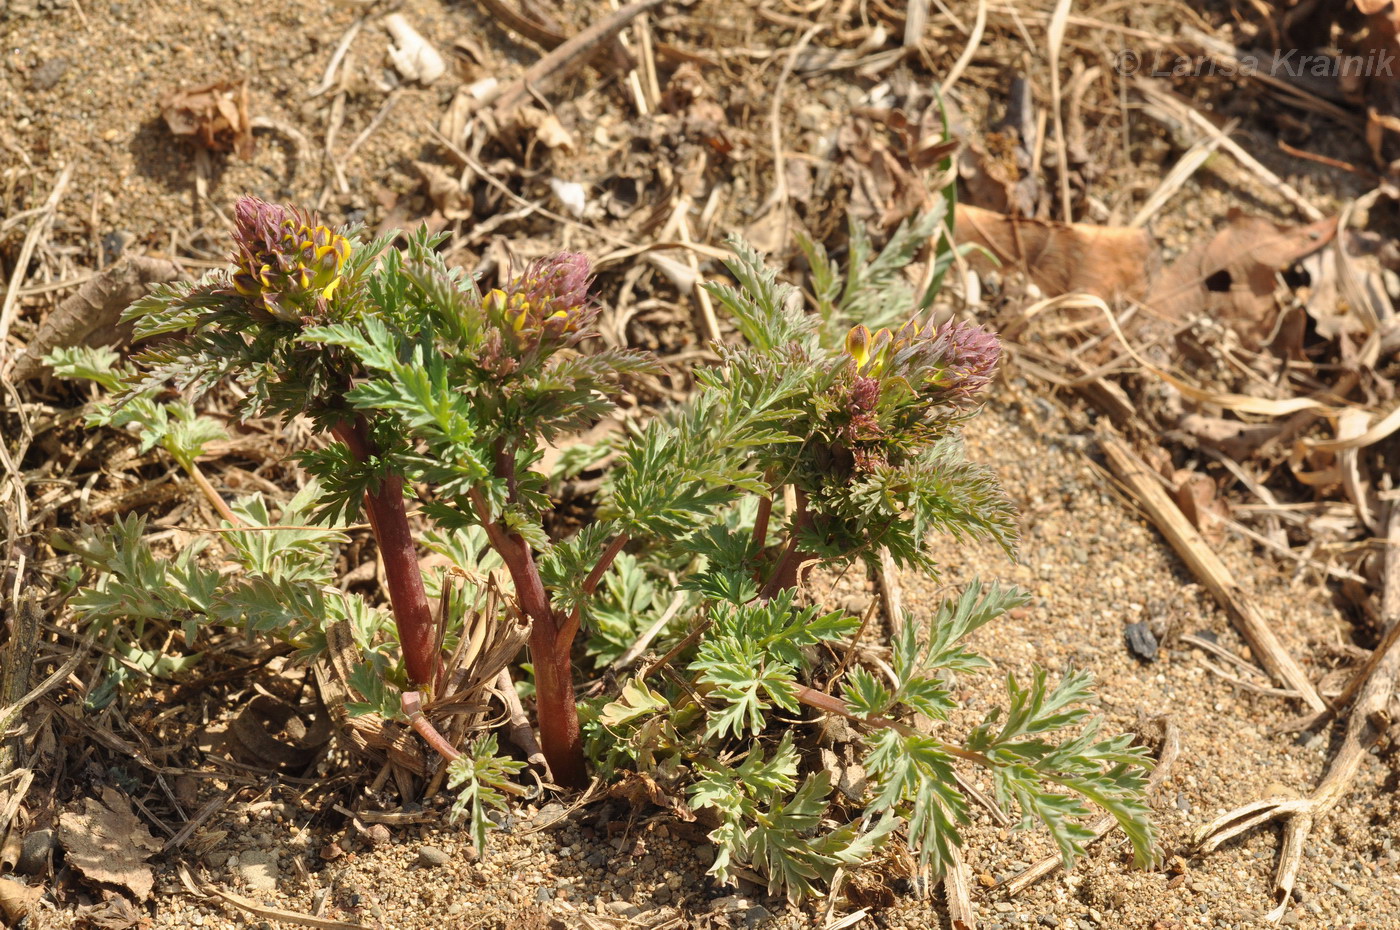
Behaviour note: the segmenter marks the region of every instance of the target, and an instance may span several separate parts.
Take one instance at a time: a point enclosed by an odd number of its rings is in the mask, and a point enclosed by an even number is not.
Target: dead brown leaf
[[[1173,476],[1172,481],[1174,486],[1173,497],[1181,511],[1207,541],[1217,545],[1224,536],[1223,524],[1208,515],[1212,513],[1226,518],[1229,514],[1228,507],[1218,495],[1215,483],[1206,475],[1191,469],[1180,469]]]
[[[131,930],[131,928],[149,928],[152,924],[151,919],[123,896],[116,896],[100,904],[78,909],[76,926],[82,930]]]
[[[134,813],[128,800],[112,787],[103,787],[101,800],[90,798],[84,799],[82,812],[69,811],[62,813],[59,822],[59,839],[66,851],[66,862],[93,882],[126,888],[140,901],[149,897],[154,883],[153,871],[144,861],[161,850],[163,845]]]
[[[188,90],[180,89],[167,94],[160,102],[161,114],[173,136],[192,140],[207,149],[219,152],[232,151],[245,161],[253,158],[254,144],[248,102],[248,82],[245,78],[239,81],[217,81]]]
[[[17,924],[27,916],[44,893],[40,887],[28,886],[8,878],[0,878],[0,913],[8,924]]]
[[[645,802],[669,811],[685,823],[695,821],[695,815],[681,798],[672,796],[646,773],[625,772],[621,781],[611,786],[608,793],[610,797],[625,799],[635,807],[641,807]]]
[[[1156,247],[1146,230],[1121,227],[1101,227],[1084,224],[1066,224],[1007,216],[969,205],[957,205],[955,241],[980,245],[996,257],[1004,270],[1023,270],[1048,297],[1083,291],[1103,298],[1138,297],[1145,293],[1158,261]],[[975,267],[988,267],[991,263],[974,252],[969,255]]]
[[[142,256],[125,258],[81,286],[78,292],[64,300],[55,311],[47,316],[16,362],[13,376],[18,382],[36,376],[44,370],[42,357],[57,348],[76,346],[103,346],[117,344],[130,334],[130,326],[118,322],[122,311],[149,291],[153,283],[173,281],[180,276],[180,268],[170,261]]]
[[[1337,219],[1331,218],[1301,226],[1282,225],[1232,209],[1221,231],[1178,258],[1164,273],[1145,302],[1168,320],[1184,321],[1203,314],[1223,322],[1236,332],[1247,349],[1257,350],[1273,339],[1279,316],[1275,293],[1278,273],[1327,245],[1336,233]]]

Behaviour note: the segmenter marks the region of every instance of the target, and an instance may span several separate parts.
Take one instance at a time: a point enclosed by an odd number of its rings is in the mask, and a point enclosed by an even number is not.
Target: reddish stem
[[[491,518],[489,508],[479,491],[471,491],[470,499],[492,546],[501,556],[512,578],[521,610],[531,620],[530,647],[534,671],[541,746],[556,784],[581,789],[589,783],[572,680],[571,649],[578,622],[569,623],[553,610],[530,548],[522,538]],[[498,455],[498,467],[509,459]]]
[[[557,636],[554,630],[543,624],[532,624],[530,643],[535,682],[541,746],[556,783],[564,787],[581,788],[588,786],[588,776],[572,679],[571,638]]]
[[[388,592],[398,632],[406,670],[413,684],[431,687],[441,668],[441,660],[437,653],[437,632],[421,576],[414,537],[408,522],[403,493],[403,479],[395,474],[382,478],[376,491],[365,493],[366,511],[383,559]],[[333,431],[359,462],[368,461],[375,453],[364,417],[357,416],[354,420],[338,424]]]
[[[762,553],[766,544],[773,502],[772,497],[764,497],[759,500],[752,536],[751,547],[755,553]]]
[[[581,589],[583,597],[591,596],[597,588],[602,579],[630,538],[626,532],[621,532],[611,541],[583,583]],[[581,603],[571,611],[561,630],[561,635],[567,637],[571,645],[579,627],[581,608]]]
[[[760,592],[759,599],[766,600],[772,598],[781,590],[796,587],[798,582],[798,574],[802,564],[814,558],[812,554],[803,552],[798,548],[801,532],[811,526],[811,518],[806,507],[806,496],[800,489],[797,493],[797,504],[789,539],[768,581]]]
[[[429,745],[449,762],[454,761],[461,754],[422,713],[421,704],[421,694],[416,691],[405,691],[401,697],[401,706],[411,726]]]

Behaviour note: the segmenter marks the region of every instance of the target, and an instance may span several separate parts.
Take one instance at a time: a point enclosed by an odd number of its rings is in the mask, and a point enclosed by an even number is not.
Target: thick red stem
[[[768,581],[760,592],[759,598],[763,600],[772,599],[780,590],[797,587],[800,567],[806,562],[816,557],[799,549],[800,532],[810,527],[812,520],[806,508],[806,495],[799,490],[797,494],[797,506],[788,542],[779,559]]]
[[[529,545],[522,538],[492,519],[485,498],[478,492],[471,492],[471,501],[492,546],[502,558],[512,578],[521,610],[531,621],[530,644],[534,672],[541,747],[555,782],[564,787],[583,788],[589,783],[573,686],[571,649],[577,626],[553,610]]]
[[[413,684],[430,688],[441,670],[441,661],[437,651],[436,627],[423,584],[413,535],[408,522],[403,491],[403,480],[398,476],[385,476],[376,492],[366,492],[366,509],[384,564],[387,587],[408,675]],[[359,418],[336,426],[333,434],[345,444],[357,461],[366,462],[374,453],[364,418]]]
[[[532,627],[530,640],[535,682],[541,746],[556,784],[572,788],[585,788],[589,782],[572,679],[571,637],[560,637],[551,626],[535,623]]]

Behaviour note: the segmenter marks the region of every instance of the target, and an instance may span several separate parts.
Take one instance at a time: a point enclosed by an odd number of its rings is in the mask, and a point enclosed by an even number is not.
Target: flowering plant
[[[736,283],[709,285],[743,339],[716,347],[718,365],[696,371],[695,395],[600,449],[569,449],[566,468],[611,460],[586,523],[570,536],[554,532],[552,478],[539,467],[545,449],[607,416],[623,380],[656,367],[643,353],[595,346],[588,259],[568,252],[537,261],[487,294],[435,252],[439,238],[418,232],[401,249],[322,226],[296,210],[246,198],[237,206],[233,270],[192,285],[160,288],[128,311],[139,339],[183,333],[140,352],[99,421],[170,383],[194,396],[228,376],[242,386],[244,416],[306,417],[332,442],[300,454],[315,482],[298,506],[326,526],[366,513],[382,556],[394,630],[374,625],[369,604],[325,599],[320,568],[292,570],[258,548],[250,579],[208,579],[191,559],[142,587],[178,589],[163,602],[213,622],[265,617],[301,604],[301,622],[259,626],[298,641],[308,657],[324,646],[324,624],[351,621],[368,670],[353,680],[367,705],[404,716],[446,758],[478,832],[485,830],[483,804],[499,804],[518,763],[496,757],[494,735],[463,755],[433,727],[434,699],[466,671],[451,667],[450,609],[434,617],[418,557],[423,543],[450,555],[470,578],[491,558],[505,570],[505,595],[486,608],[527,625],[539,741],[555,784],[573,788],[628,767],[646,772],[678,808],[710,809],[718,877],[745,863],[797,899],[842,866],[862,861],[902,823],[921,860],[941,870],[969,812],[954,767],[974,764],[992,777],[999,801],[1048,826],[1067,860],[1083,852],[1085,797],[1116,815],[1143,862],[1151,856],[1152,832],[1142,797],[1147,756],[1124,736],[1102,738],[1077,703],[1089,697],[1089,678],[1076,673],[1054,688],[1039,671],[1026,686],[1008,676],[1010,708],[1004,720],[995,711],[959,743],[906,722],[910,713],[945,722],[955,707],[949,677],[990,666],[961,639],[1026,599],[1017,591],[973,584],[928,621],[894,617],[883,678],[852,651],[869,621],[803,604],[801,573],[810,563],[879,562],[885,552],[900,564],[931,571],[934,531],[1015,546],[1015,518],[989,470],[964,460],[959,433],[1000,357],[996,337],[968,323],[911,323],[875,331],[842,315],[863,305],[915,307],[889,250],[852,266],[840,301],[837,268],[808,245],[819,289],[817,314],[739,241],[727,266]],[[849,798],[865,813],[830,828],[831,777],[804,769],[792,726],[773,715],[806,709],[851,720],[870,784]],[[90,616],[121,619],[139,597],[116,550],[135,545],[131,525],[99,561],[106,572],[78,603]],[[665,653],[619,684],[576,700],[576,652],[623,672],[650,646]],[[333,539],[305,528],[290,539],[305,553]],[[936,220],[897,236],[905,261],[918,228],[926,239]],[[414,533],[409,498],[437,534]],[[191,449],[174,439],[166,444],[194,472]],[[93,374],[72,358],[57,359],[68,374]],[[266,521],[266,508],[243,502],[239,513]],[[141,601],[140,616],[158,615],[161,605]]]

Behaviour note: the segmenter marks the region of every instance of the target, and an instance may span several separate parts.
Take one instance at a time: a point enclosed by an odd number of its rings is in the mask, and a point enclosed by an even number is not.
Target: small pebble
[[[744,923],[746,927],[755,927],[763,922],[771,919],[772,915],[767,909],[760,905],[754,905],[747,910],[744,915]]]
[[[37,91],[48,91],[59,83],[70,66],[70,61],[66,58],[59,57],[48,60],[34,69],[30,77],[30,83],[32,88]]]
[[[260,892],[271,892],[276,890],[280,875],[275,852],[264,850],[246,850],[238,858],[237,873],[249,890]]]
[[[418,864],[426,868],[435,868],[447,864],[450,860],[450,855],[443,850],[433,846],[426,845],[419,848],[418,853]]]
[[[1139,621],[1126,625],[1124,635],[1129,651],[1137,658],[1145,662],[1155,661],[1158,650],[1158,641],[1145,622]]]
[[[22,874],[37,875],[47,867],[50,851],[55,847],[55,835],[51,829],[38,829],[25,836],[15,869]]]

